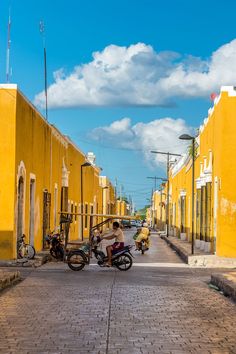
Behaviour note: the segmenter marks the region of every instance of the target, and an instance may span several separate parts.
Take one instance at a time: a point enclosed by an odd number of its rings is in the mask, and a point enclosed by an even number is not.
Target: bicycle
[[[24,239],[27,237],[23,234],[19,241],[18,242],[18,254],[19,258],[22,258],[33,259],[35,255],[35,248],[31,245],[30,244],[26,244]]]

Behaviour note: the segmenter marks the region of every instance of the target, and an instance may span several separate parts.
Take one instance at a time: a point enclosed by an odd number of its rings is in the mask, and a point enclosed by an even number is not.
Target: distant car
[[[138,228],[142,227],[142,222],[139,220],[137,220],[136,223],[136,227]]]
[[[130,222],[132,227],[136,227],[136,220],[131,220]]]
[[[121,226],[122,224],[123,228],[131,228],[131,224],[130,220],[125,220],[125,219],[121,221]]]

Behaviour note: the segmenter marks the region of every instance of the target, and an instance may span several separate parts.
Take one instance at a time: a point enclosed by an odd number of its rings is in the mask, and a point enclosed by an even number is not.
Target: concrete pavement
[[[64,263],[48,263],[27,273],[24,281],[0,295],[0,352],[5,354],[64,353],[118,354],[181,353],[236,353],[236,307],[229,299],[209,288],[207,283],[210,279],[210,270],[189,268],[156,234],[152,239],[151,250],[144,255],[135,252],[135,264],[127,273],[114,269],[104,269],[95,265],[87,266],[80,272],[72,272]]]

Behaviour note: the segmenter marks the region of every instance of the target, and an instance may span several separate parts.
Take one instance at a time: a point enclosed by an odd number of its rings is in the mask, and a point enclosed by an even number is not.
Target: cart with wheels
[[[82,270],[85,266],[90,264],[92,247],[91,249],[91,242],[93,238],[95,230],[99,229],[105,225],[110,223],[115,220],[129,220],[134,219],[134,216],[106,215],[108,214],[93,214],[75,213],[61,212],[61,224],[64,224],[65,239],[64,246],[64,256],[63,261],[68,264],[70,269],[76,271]],[[82,241],[75,242],[69,241],[69,234],[71,219],[74,215],[79,216],[87,216],[89,219],[89,236],[86,243],[82,234]],[[121,259],[129,258],[129,267],[127,260],[123,262],[125,266],[127,262],[127,266],[123,268],[121,264],[118,261],[116,267],[121,270],[128,270],[132,264],[132,260],[130,252],[131,246],[127,246],[127,256]],[[94,217],[103,219],[101,222],[94,224]],[[119,259],[119,253],[117,258]]]

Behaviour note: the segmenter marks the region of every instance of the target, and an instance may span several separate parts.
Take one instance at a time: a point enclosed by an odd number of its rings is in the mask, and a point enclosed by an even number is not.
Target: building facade
[[[209,252],[224,257],[236,257],[236,238],[235,234],[236,224],[236,189],[235,185],[236,175],[236,165],[233,160],[236,155],[236,122],[235,118],[236,112],[236,92],[235,87],[222,87],[220,94],[214,101],[214,105],[208,112],[208,116],[199,130],[199,134],[196,140],[195,153],[194,204],[194,230],[195,246],[204,251]],[[169,223],[170,234],[191,241],[192,203],[192,161],[191,154],[189,152],[170,168],[169,183],[170,183],[169,194]]]
[[[22,234],[26,234],[26,241],[35,246],[36,252],[43,249],[45,245],[44,237],[51,230],[57,230],[60,222],[60,211],[78,213],[82,211],[86,214],[99,212],[101,208],[101,188],[99,178],[100,169],[95,166],[92,154],[87,156],[67,137],[60,133],[58,129],[48,123],[18,89],[16,85],[0,85],[0,115],[1,125],[0,162],[1,166],[0,183],[0,259],[11,259],[17,257],[17,244]],[[89,236],[89,216],[74,215],[70,228],[69,240],[78,240]]]

